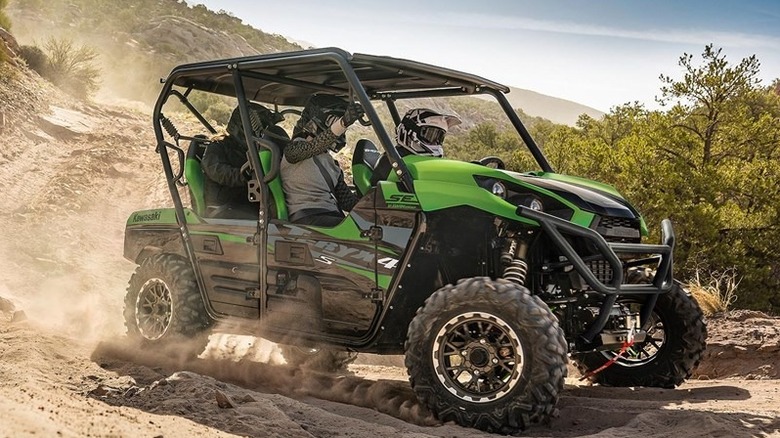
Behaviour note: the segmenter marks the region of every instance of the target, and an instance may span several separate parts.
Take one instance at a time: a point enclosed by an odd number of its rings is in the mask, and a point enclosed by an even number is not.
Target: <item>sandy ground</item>
[[[488,434],[450,424],[440,424],[414,397],[398,358],[361,357],[345,375],[316,374],[287,367],[274,344],[248,337],[216,335],[199,359],[184,360],[174,351],[147,351],[124,340],[121,311],[124,289],[134,266],[121,257],[124,223],[131,211],[169,203],[149,128],[148,113],[104,104],[80,104],[61,97],[32,78],[23,79],[29,87],[19,90],[1,90],[7,123],[0,130],[5,144],[0,151],[0,224],[0,418],[0,436],[85,436],[178,437],[209,436],[328,437],[482,437]],[[526,430],[525,436],[551,437],[780,436],[780,354],[780,321],[755,312],[738,312],[709,319],[709,350],[695,377],[677,389],[609,388],[582,384],[572,370],[553,422]]]

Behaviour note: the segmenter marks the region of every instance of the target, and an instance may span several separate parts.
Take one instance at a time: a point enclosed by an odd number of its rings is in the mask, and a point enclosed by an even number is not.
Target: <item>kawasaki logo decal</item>
[[[161,218],[161,214],[162,212],[158,210],[154,212],[148,213],[138,214],[140,213],[134,213],[132,217],[132,222],[148,222],[159,221]]]

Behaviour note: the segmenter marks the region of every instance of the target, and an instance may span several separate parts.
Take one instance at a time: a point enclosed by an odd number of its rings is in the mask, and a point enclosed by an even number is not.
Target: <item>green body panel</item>
[[[345,240],[366,241],[370,240],[366,237],[361,237],[361,231],[353,220],[351,216],[347,216],[339,225],[332,227],[310,226],[310,228],[328,236],[338,239]]]
[[[561,174],[544,172],[530,172],[534,175],[543,178],[564,182],[595,189],[609,194],[624,200],[626,199],[611,185],[579,177]],[[648,236],[649,232],[647,225],[643,217],[640,215],[640,231],[642,236]]]
[[[192,203],[192,207],[197,214],[202,215],[205,211],[204,188],[204,177],[201,166],[200,161],[193,158],[187,158],[185,162],[184,174],[188,185]]]
[[[398,184],[394,182],[383,181],[379,181],[377,186],[381,187],[381,193],[383,194],[384,200],[388,207],[394,208],[411,209],[417,210],[421,209],[420,203],[416,195],[405,192],[400,190]]]
[[[579,177],[562,174],[545,172],[531,172],[530,174],[542,178],[554,180],[595,189],[604,192],[624,200],[623,197],[613,186],[599,182]]]
[[[155,225],[178,226],[175,213],[175,209],[171,208],[161,208],[159,209],[152,209],[133,212],[128,218],[125,226],[144,225]],[[194,224],[201,223],[199,216],[189,209],[185,207],[185,217],[188,224]]]
[[[371,178],[373,174],[372,170],[365,164],[361,163],[352,165],[353,182],[358,191],[361,196],[367,193],[371,186]]]
[[[432,211],[461,206],[471,206],[496,215],[532,225],[539,225],[534,221],[516,215],[517,206],[509,203],[477,185],[474,176],[482,176],[510,182],[559,201],[573,211],[571,222],[584,227],[589,227],[595,215],[581,209],[565,199],[548,190],[515,178],[503,171],[472,163],[438,158],[418,156],[408,156],[404,159],[414,179],[415,191],[421,207],[425,211]],[[385,201],[389,203],[388,197],[394,193],[383,185],[383,193],[385,193]],[[389,181],[397,181],[395,175],[390,174]]]

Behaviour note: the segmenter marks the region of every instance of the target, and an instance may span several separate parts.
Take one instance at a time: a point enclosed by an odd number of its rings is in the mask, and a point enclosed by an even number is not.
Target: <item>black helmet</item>
[[[297,137],[306,135],[315,136],[330,128],[331,123],[336,119],[343,116],[348,105],[347,101],[337,96],[321,94],[311,96],[306,103],[299,119],[294,128],[293,135]],[[342,134],[335,145],[331,149],[338,152],[346,143],[345,135]]]
[[[461,123],[460,117],[454,115],[442,114],[426,108],[417,108],[408,111],[401,120],[396,129],[398,145],[417,155],[443,156],[443,141],[449,129]]]
[[[274,125],[284,119],[281,114],[273,112],[261,105],[250,101],[248,104],[250,125],[251,124],[254,136],[259,137],[264,129],[269,126]],[[232,113],[226,128],[227,132],[236,139],[243,143],[245,139],[243,125],[241,119],[239,107],[237,106]]]

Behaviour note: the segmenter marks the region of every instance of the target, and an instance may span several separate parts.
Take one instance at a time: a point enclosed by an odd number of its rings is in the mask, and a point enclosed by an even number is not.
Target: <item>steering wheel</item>
[[[490,168],[497,169],[501,170],[506,169],[506,166],[502,159],[496,156],[489,156],[481,158],[481,159],[473,162]]]

